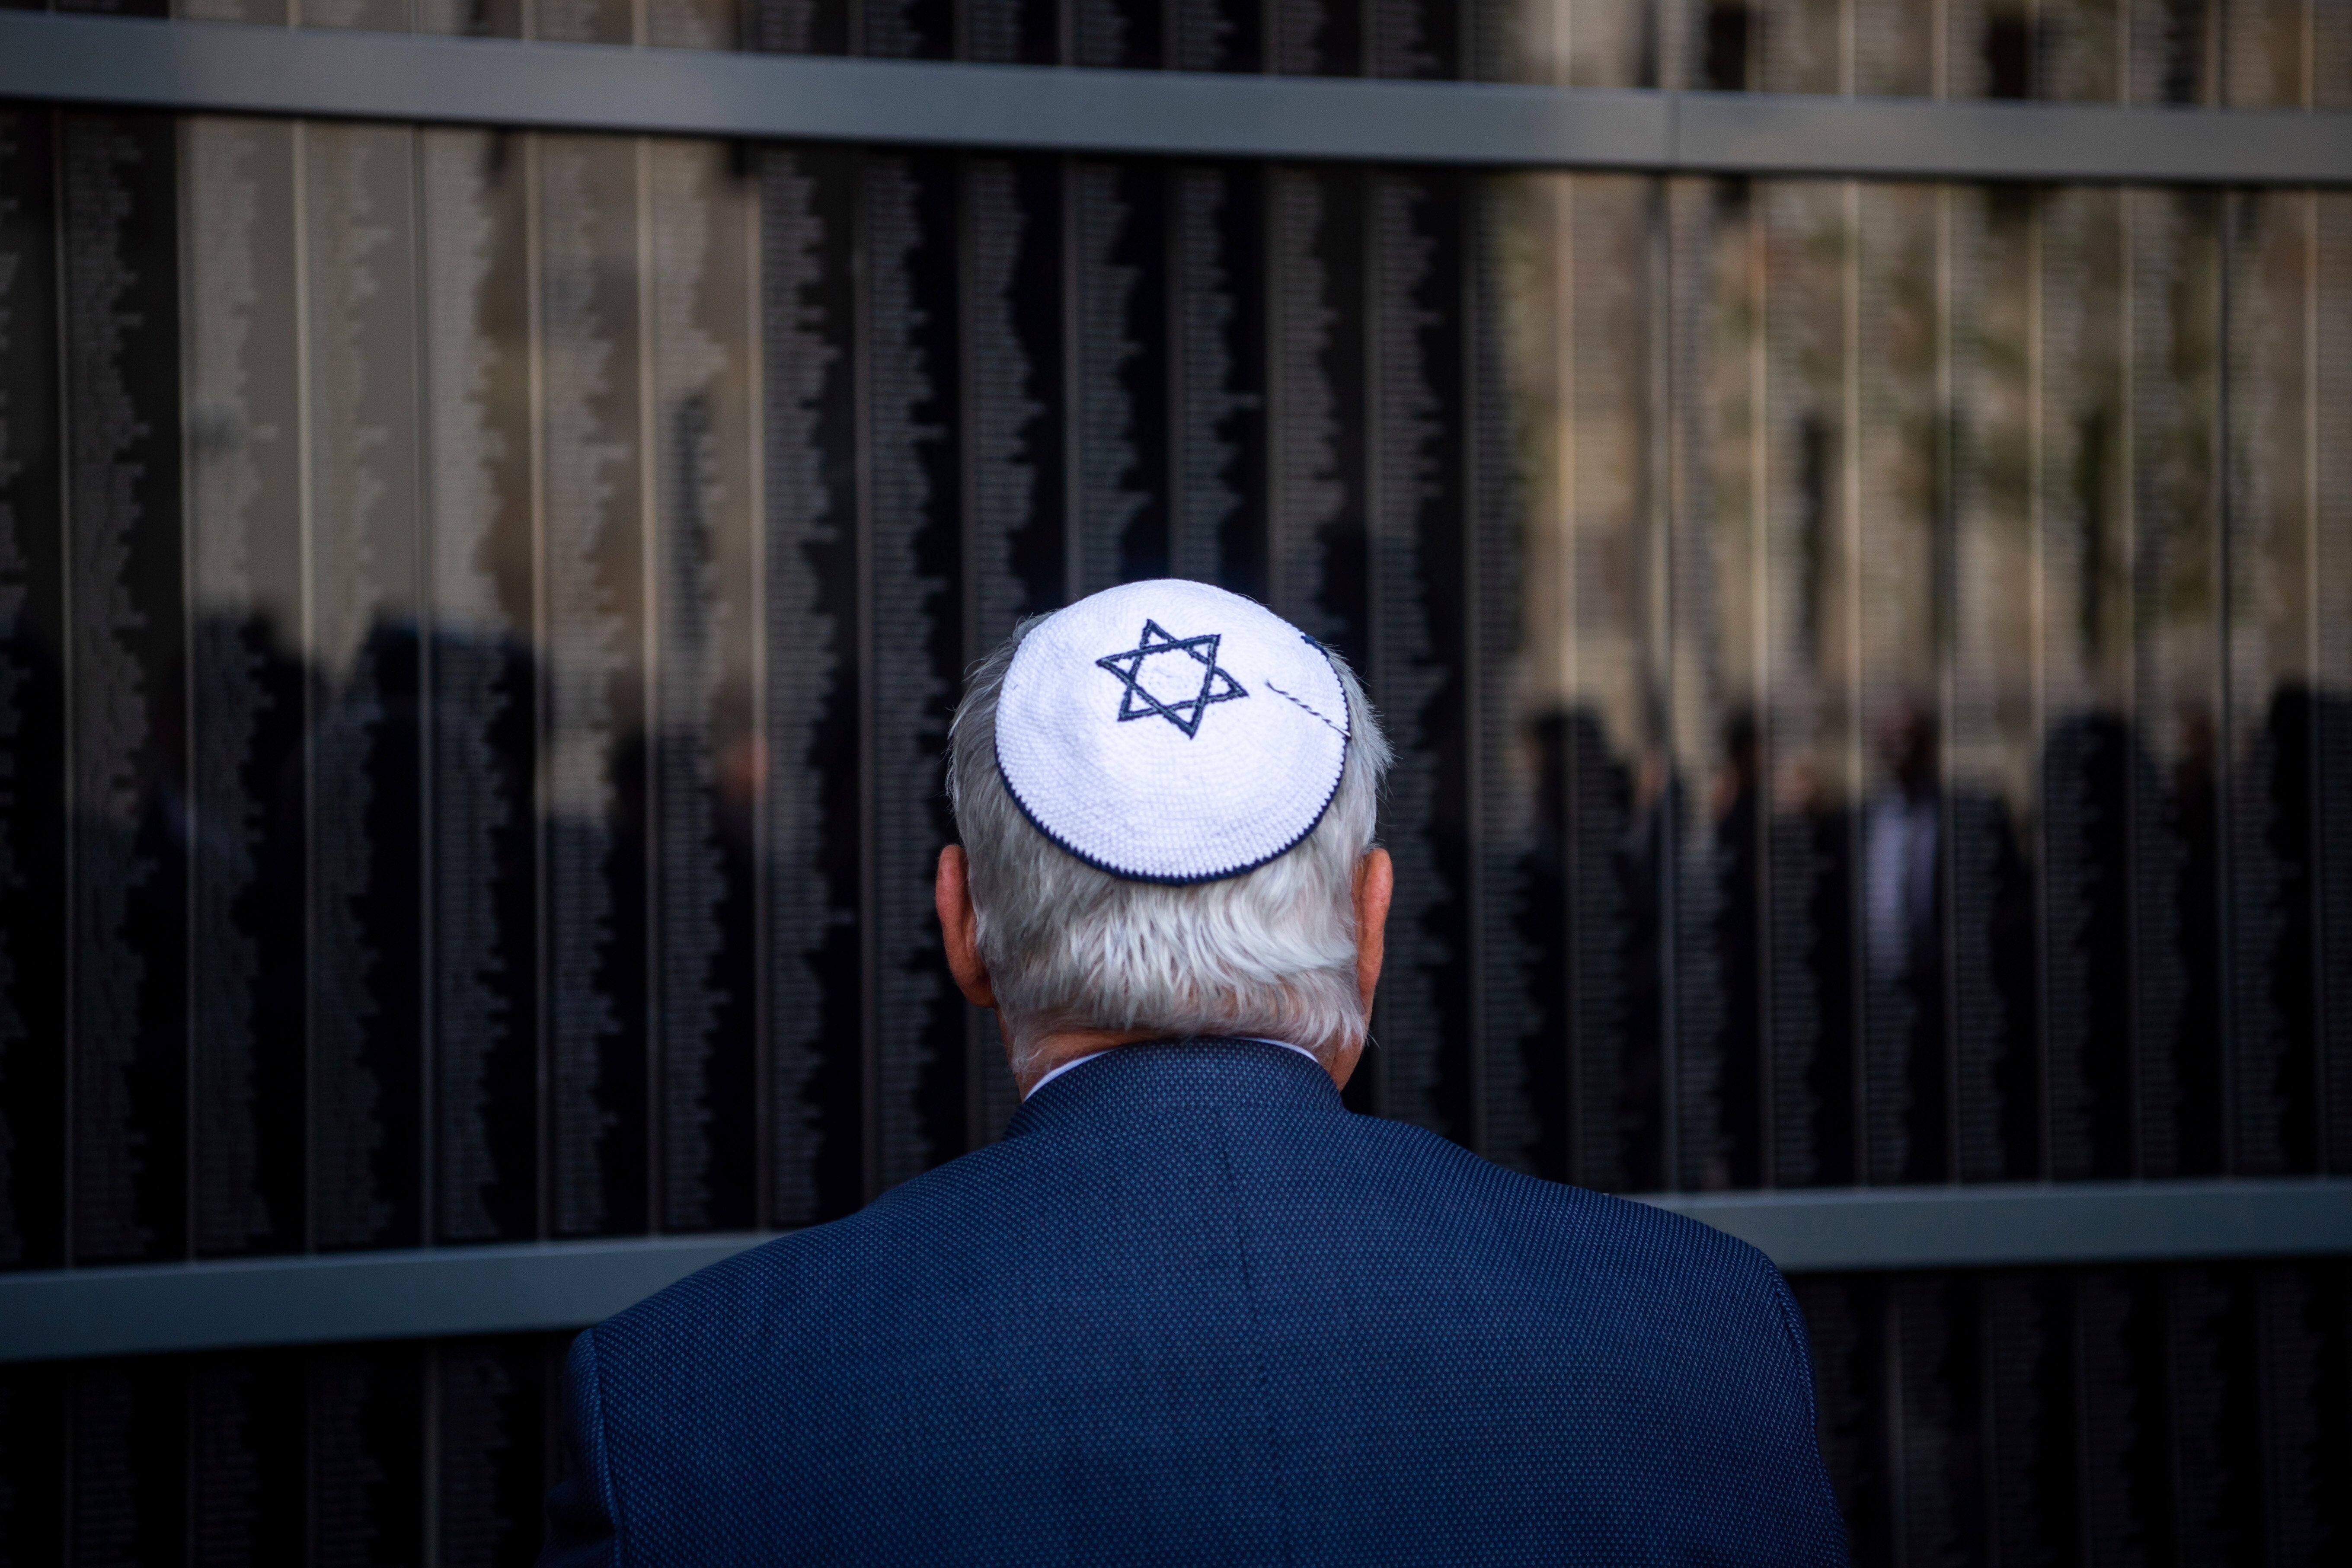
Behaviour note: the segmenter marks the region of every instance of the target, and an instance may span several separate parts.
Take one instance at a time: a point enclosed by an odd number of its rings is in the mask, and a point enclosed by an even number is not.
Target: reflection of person
[[[1944,805],[1936,724],[1923,708],[1906,704],[1887,718],[1878,740],[1886,780],[1866,801],[1863,820],[1864,962],[1870,986],[1867,1010],[1872,1121],[1867,1168],[1874,1180],[1937,1180],[1947,1174],[1944,1052]]]
[[[1392,873],[1370,837],[1386,749],[1355,681],[1318,647],[1249,601],[1198,584],[1160,581],[1109,590],[1029,626],[975,671],[954,728],[950,773],[962,843],[941,855],[937,893],[950,963],[968,998],[998,1008],[1024,1101],[1003,1142],[911,1181],[853,1217],[799,1233],[713,1268],[581,1336],[569,1364],[570,1477],[553,1493],[548,1564],[856,1563],[1843,1562],[1843,1534],[1814,1444],[1810,1365],[1791,1297],[1759,1253],[1690,1220],[1503,1171],[1423,1131],[1347,1113],[1339,1096],[1363,1047]]]
[[[1889,722],[1880,742],[1888,782],[1871,797],[1865,819],[1865,900],[1869,963],[1874,977],[1886,983],[1909,977],[1937,952],[1939,795],[1934,725],[1920,710],[1906,707]]]
[[[1743,707],[1726,716],[1721,731],[1723,765],[1712,799],[1712,830],[1707,842],[1713,875],[1714,910],[1708,932],[1722,1004],[1717,1021],[1716,1048],[1719,1063],[1712,1156],[1699,1184],[1707,1187],[1756,1186],[1761,1180],[1762,1022],[1768,999],[1762,982],[1759,940],[1763,926],[1759,905],[1759,835],[1764,771],[1759,726],[1753,710]]]

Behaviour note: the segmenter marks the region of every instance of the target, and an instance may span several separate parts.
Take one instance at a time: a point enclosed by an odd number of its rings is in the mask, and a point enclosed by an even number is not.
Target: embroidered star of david
[[[1208,705],[1248,697],[1247,689],[1215,663],[1223,634],[1213,634],[1179,639],[1148,618],[1137,647],[1097,658],[1097,664],[1121,679],[1124,688],[1117,718],[1121,722],[1157,715],[1164,718],[1190,738],[1196,736]],[[1163,700],[1142,680],[1145,661],[1166,655],[1182,655],[1200,667],[1200,685],[1195,694],[1171,702]]]

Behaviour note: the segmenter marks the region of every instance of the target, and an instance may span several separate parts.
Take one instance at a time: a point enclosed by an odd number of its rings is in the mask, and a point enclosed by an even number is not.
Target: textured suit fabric
[[[568,1364],[569,1477],[551,1493],[546,1565],[1234,1563],[1843,1563],[1845,1538],[1815,1445],[1810,1363],[1796,1308],[1775,1269],[1753,1248],[1679,1215],[1507,1172],[1413,1127],[1350,1114],[1314,1063],[1266,1044],[1214,1039],[1120,1047],[1045,1086],[1021,1109],[1003,1141],[905,1184],[851,1217],[782,1238],[701,1272],[580,1336]]]

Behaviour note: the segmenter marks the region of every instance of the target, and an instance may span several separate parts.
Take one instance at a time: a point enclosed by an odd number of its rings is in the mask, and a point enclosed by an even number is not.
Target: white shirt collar
[[[1053,1068],[1034,1084],[1024,1097],[1024,1100],[1057,1078],[1118,1047],[1114,1047],[1071,1059]],[[1255,1037],[1234,1037],[1276,1046],[1295,1052],[1320,1065],[1318,1057],[1305,1048],[1287,1042]]]

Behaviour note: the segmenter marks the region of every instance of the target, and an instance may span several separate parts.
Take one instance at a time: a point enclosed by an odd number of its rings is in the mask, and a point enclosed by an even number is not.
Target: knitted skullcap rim
[[[1310,837],[1327,815],[1344,780],[1353,735],[1342,735],[1340,771],[1309,824],[1292,839],[1259,858],[1224,869],[1192,875],[1160,875],[1137,872],[1109,864],[1072,845],[1040,821],[1004,773],[1001,756],[996,757],[996,770],[1008,795],[1034,828],[1055,847],[1090,867],[1123,880],[1173,887],[1196,886],[1244,875],[1279,858]]]

